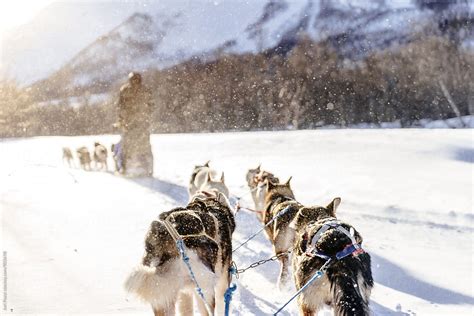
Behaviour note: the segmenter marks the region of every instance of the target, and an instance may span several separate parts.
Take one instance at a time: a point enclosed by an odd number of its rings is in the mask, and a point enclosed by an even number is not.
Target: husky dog
[[[257,186],[257,182],[255,181],[257,174],[259,174],[261,170],[261,163],[257,168],[248,170],[246,176],[246,180],[250,189],[252,190],[253,189]]]
[[[155,315],[172,315],[177,304],[181,315],[192,315],[193,311],[192,295],[195,285],[190,277],[189,272],[178,250],[175,238],[170,230],[174,230],[184,242],[187,256],[198,283],[201,288],[209,308],[199,296],[195,295],[201,315],[224,314],[223,304],[225,291],[230,283],[230,275],[229,270],[232,259],[232,235],[235,229],[235,221],[229,205],[220,201],[228,201],[221,193],[199,192],[185,208],[176,208],[170,211],[160,214],[159,219],[152,222],[145,240],[145,254],[139,267],[129,275],[125,283],[125,288],[147,302],[151,304]]]
[[[253,169],[249,169],[246,175],[246,179],[251,192],[252,198],[254,202],[255,206],[255,210],[260,211],[264,209],[265,203],[266,188],[265,183],[267,179],[273,183],[279,183],[279,179],[269,172],[261,169],[261,164],[257,168]],[[263,218],[262,213],[257,213],[258,219],[263,222]]]
[[[63,162],[66,161],[70,167],[72,166],[74,162],[73,155],[71,149],[67,147],[64,147],[62,148],[63,156],[62,155]]]
[[[369,316],[369,298],[373,284],[370,255],[361,249],[362,236],[349,224],[337,221],[336,217],[336,210],[340,203],[340,198],[335,198],[330,204],[325,207],[316,206],[312,207],[304,207],[299,211],[291,225],[296,230],[296,234],[292,264],[296,288],[300,289],[328,259],[332,258],[326,273],[322,278],[314,281],[298,296],[298,304],[301,315],[316,315],[324,305],[333,306],[335,316]],[[348,255],[337,261],[336,254],[344,254]]]
[[[189,188],[189,192],[190,198],[195,195],[197,191],[211,191],[214,189],[216,189],[223,194],[229,199],[229,190],[225,184],[224,173],[221,174],[220,179],[215,179],[219,176],[216,171],[210,168],[208,160],[204,165],[196,166],[195,167],[191,176],[190,181]]]
[[[197,174],[201,172],[201,171],[205,171],[209,169],[210,167],[209,163],[211,162],[209,160],[202,165],[197,165],[195,166],[190,179],[188,191],[191,198],[199,189],[195,183]]]
[[[87,147],[83,146],[83,147],[78,148],[76,152],[79,160],[80,165],[83,170],[91,170],[91,158],[89,150],[88,151]]]
[[[107,159],[108,155],[107,148],[103,145],[95,141],[94,146],[94,151],[93,158],[96,169],[98,168],[100,163],[100,169],[104,170],[104,168],[107,172],[108,168]]]
[[[263,215],[264,220],[263,223],[267,225],[278,214],[282,214],[271,224],[265,228],[265,232],[272,244],[275,255],[282,254],[279,258],[280,264],[280,272],[278,282],[279,289],[282,289],[288,285],[289,277],[289,251],[293,245],[295,234],[294,229],[290,228],[290,224],[298,212],[302,205],[296,201],[290,185],[291,176],[285,184],[276,184],[266,179],[265,211]]]

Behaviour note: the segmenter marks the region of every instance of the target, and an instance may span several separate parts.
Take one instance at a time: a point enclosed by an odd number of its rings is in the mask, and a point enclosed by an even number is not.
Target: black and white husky
[[[331,259],[326,272],[321,278],[314,281],[298,296],[298,303],[300,314],[305,316],[316,315],[324,305],[330,305],[334,310],[334,315],[341,316],[369,316],[369,298],[373,284],[370,255],[361,249],[362,237],[352,226],[336,219],[336,210],[340,203],[340,198],[336,198],[326,207],[317,206],[311,207],[304,207],[299,210],[291,225],[296,231],[292,263],[296,288],[300,290],[308,281],[323,265],[327,260]]]
[[[227,200],[222,194],[198,193],[185,208],[177,208],[159,215],[159,219],[152,222],[145,240],[145,254],[142,260],[142,264],[133,271],[126,280],[125,287],[127,291],[135,294],[145,301],[151,304],[155,315],[173,315],[177,304],[180,315],[193,315],[193,293],[195,286],[188,269],[178,249],[174,232],[183,240],[190,265],[204,296],[204,300],[195,295],[201,315],[224,314],[224,294],[230,282],[230,275],[229,271],[232,259],[232,234],[235,228],[235,221]]]

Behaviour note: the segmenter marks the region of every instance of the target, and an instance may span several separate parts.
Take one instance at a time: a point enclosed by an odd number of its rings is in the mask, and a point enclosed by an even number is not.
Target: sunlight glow
[[[0,3],[0,36],[8,30],[16,27],[27,22],[32,18],[42,9],[46,6],[55,0],[2,0]]]

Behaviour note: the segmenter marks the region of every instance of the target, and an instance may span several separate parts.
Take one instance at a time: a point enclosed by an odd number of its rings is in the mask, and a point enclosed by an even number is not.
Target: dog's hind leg
[[[278,259],[280,263],[280,272],[278,280],[278,286],[280,290],[283,290],[287,288],[290,282],[289,281],[289,256],[287,253],[286,255],[280,256]]]
[[[224,315],[225,309],[224,299],[224,295],[226,291],[230,284],[231,279],[229,271],[229,267],[227,264],[226,266],[222,268],[222,273],[221,273],[216,285],[215,291],[216,309],[216,315]]]
[[[178,308],[178,314],[184,316],[189,315],[193,315],[193,296],[192,292],[185,291],[181,291],[178,296],[177,304]]]
[[[289,286],[290,280],[289,267],[290,263],[288,251],[293,245],[294,237],[294,232],[287,227],[285,228],[276,229],[273,242],[274,246],[274,254],[285,254],[280,256],[278,259],[280,263],[280,272],[278,280],[278,286],[280,290],[284,290]]]
[[[189,251],[188,255],[190,259],[189,262],[193,270],[196,280],[200,287],[202,291],[205,300],[209,306],[210,314],[208,312],[206,306],[203,301],[201,297],[196,293],[195,294],[196,299],[199,310],[202,316],[214,315],[215,303],[215,293],[214,289],[216,285],[216,274],[212,271],[202,262],[197,253],[193,251]],[[195,288],[194,282],[190,279],[186,282],[194,288]],[[183,264],[183,268],[185,267]]]
[[[201,298],[196,295],[198,294],[195,294],[197,302],[198,309],[200,313],[201,316],[213,316],[214,314],[215,304],[215,300],[213,296],[206,297],[206,300],[209,305],[211,312],[211,314],[210,315],[204,303]]]
[[[214,279],[214,275],[208,277],[205,281],[202,279],[198,281],[202,289],[204,296],[205,300],[209,306],[210,311],[209,312],[201,297],[196,293],[195,294],[196,299],[199,311],[202,316],[213,316],[215,308],[215,294],[214,287],[215,285],[213,279]]]
[[[207,308],[201,297],[196,293],[195,294],[196,299],[198,308],[201,315],[204,316],[212,316],[214,315],[215,305],[215,296],[214,285],[210,280],[207,282],[200,282],[201,287],[206,301],[209,306],[210,311],[209,312]]]

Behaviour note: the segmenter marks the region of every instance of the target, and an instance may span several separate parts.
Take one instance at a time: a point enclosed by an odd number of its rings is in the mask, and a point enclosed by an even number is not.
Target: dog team
[[[151,305],[155,316],[175,314],[175,307],[180,315],[193,315],[193,298],[201,315],[224,315],[224,293],[231,283],[232,249],[232,235],[236,228],[235,217],[237,213],[229,202],[229,191],[225,183],[224,174],[216,172],[208,163],[194,167],[189,184],[189,204],[160,214],[151,224],[145,238],[145,253],[140,265],[127,277],[125,284],[126,291],[134,294]],[[290,184],[291,178],[282,183],[273,173],[263,170],[259,167],[247,171],[246,179],[254,202],[258,221],[265,226],[265,233],[272,245],[275,255],[279,255],[280,271],[278,281],[278,288],[284,288],[291,282],[289,267],[291,262],[296,289],[300,290],[319,269],[324,268],[325,272],[321,278],[309,284],[297,298],[300,315],[315,315],[326,305],[331,306],[337,316],[369,315],[369,298],[373,284],[370,255],[361,249],[362,235],[350,224],[337,220],[336,215],[341,199],[336,197],[326,206],[305,206],[298,202]],[[177,239],[183,242],[186,253],[177,246]],[[197,281],[202,292],[195,291]]]
[[[108,171],[108,151],[106,147],[102,144],[98,142],[94,142],[94,147],[91,154],[87,146],[83,146],[79,147],[75,152],[77,159],[80,168],[87,171],[92,171],[91,164],[93,164],[95,170],[99,170]],[[66,163],[70,167],[74,167],[76,166],[72,149],[63,146],[62,150],[63,154],[62,158],[64,163]],[[111,144],[111,150],[112,156],[114,160],[115,166],[115,171],[119,171],[119,161],[115,148],[116,144]]]

